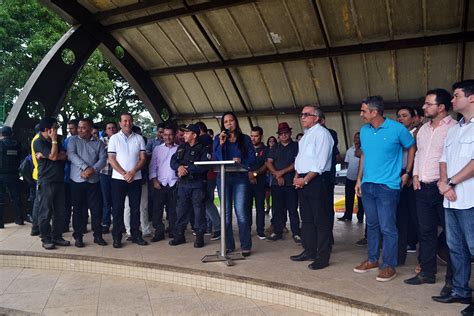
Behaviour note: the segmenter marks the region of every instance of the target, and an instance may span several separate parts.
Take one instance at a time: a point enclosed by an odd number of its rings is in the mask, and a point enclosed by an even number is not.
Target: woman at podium
[[[226,245],[229,253],[235,250],[235,241],[233,236],[232,221],[232,204],[234,206],[239,232],[239,237],[242,251],[242,255],[246,257],[250,255],[252,246],[250,221],[248,209],[252,207],[250,200],[250,185],[249,176],[253,175],[248,171],[232,172],[226,174],[225,192],[226,230]],[[221,119],[221,133],[214,139],[213,148],[213,160],[218,161],[229,160],[233,160],[239,163],[247,170],[254,163],[255,157],[255,152],[250,137],[241,131],[236,115],[232,112],[226,112]],[[221,188],[220,176],[217,181],[219,193]]]

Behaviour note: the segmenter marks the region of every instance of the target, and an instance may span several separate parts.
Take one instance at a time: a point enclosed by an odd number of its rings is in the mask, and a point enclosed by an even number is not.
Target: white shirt
[[[116,159],[122,168],[127,172],[133,169],[136,165],[139,160],[140,152],[144,152],[146,151],[144,138],[140,135],[132,132],[128,138],[121,130],[119,132],[111,136],[109,140],[107,151],[109,154],[112,153],[116,154]],[[115,179],[124,180],[122,175],[114,169],[112,174],[112,178]],[[138,180],[142,179],[142,173],[138,171],[135,175],[134,180]]]
[[[331,169],[332,151],[334,143],[330,132],[319,124],[316,125],[304,131],[304,134],[298,144],[299,148],[298,154],[295,160],[295,169],[298,174],[304,174],[310,172],[314,172],[321,174]]]
[[[359,162],[360,158],[356,157],[355,154],[355,146],[352,146],[347,150],[345,158],[345,162],[348,163],[348,167],[347,171],[346,178],[353,181],[356,181],[357,179],[359,168]]]
[[[170,147],[163,143],[163,144],[157,146],[153,149],[152,156],[149,167],[149,179],[151,180],[155,178],[164,186],[168,185],[170,186],[174,186],[178,179],[175,170],[172,169],[170,165],[171,158],[176,151],[179,146],[175,144]]]
[[[464,124],[464,119],[461,119],[458,124],[452,126],[449,130],[445,140],[443,152],[440,162],[446,162],[447,166],[447,174],[448,178],[452,177],[465,167],[474,157],[474,118],[472,118],[468,124]],[[474,177],[473,177],[456,185],[454,188],[457,198],[455,202],[450,202],[445,197],[443,205],[445,208],[462,209],[474,208]]]

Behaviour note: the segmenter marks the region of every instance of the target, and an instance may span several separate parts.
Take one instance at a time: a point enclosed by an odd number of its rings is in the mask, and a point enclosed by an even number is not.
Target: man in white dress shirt
[[[474,235],[473,231],[474,223],[474,102],[474,80],[466,80],[453,84],[454,92],[452,102],[454,111],[462,115],[462,119],[448,131],[440,163],[440,178],[438,182],[438,188],[444,199],[446,233],[453,272],[453,289],[450,294],[431,297],[436,301],[442,303],[458,303],[471,304],[460,313],[464,315],[474,315],[474,306],[472,302],[472,290],[469,285],[471,272],[471,259],[474,255]]]
[[[289,257],[294,261],[314,261],[308,267],[313,270],[323,269],[329,265],[332,239],[332,213],[330,197],[328,193],[329,186],[327,174],[331,170],[332,150],[334,142],[330,133],[327,129],[320,125],[320,119],[323,113],[316,105],[306,105],[300,115],[302,125],[305,129],[304,135],[300,141],[298,154],[295,160],[295,176],[292,183],[298,190],[298,194],[302,224],[301,230],[304,250],[301,254]]]

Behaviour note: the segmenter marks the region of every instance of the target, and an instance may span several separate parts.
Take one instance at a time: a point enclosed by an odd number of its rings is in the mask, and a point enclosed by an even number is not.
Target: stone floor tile
[[[9,267],[4,267],[0,269],[0,294],[4,294],[3,293],[19,274],[22,272],[23,268]]]
[[[225,294],[204,290],[197,289],[196,291],[203,304],[209,312],[220,311],[227,311],[234,310],[243,309],[251,307],[257,307],[254,302],[250,299],[243,297]]]
[[[35,313],[41,313],[48,299],[49,295],[49,291],[44,291],[42,292],[16,293],[6,294],[0,295],[0,306],[7,308],[15,309],[21,311]]]
[[[58,308],[67,306],[72,307],[92,305],[97,305],[99,300],[99,288],[77,289],[72,288],[70,289],[64,289],[64,288],[60,290],[54,289],[51,293],[45,308]]]
[[[154,315],[168,315],[172,316],[177,315],[208,315],[208,311],[204,306],[198,296],[189,296],[185,297],[176,297],[156,299],[151,300],[151,304],[153,311]]]
[[[57,290],[66,289],[71,290],[80,289],[99,288],[101,283],[101,274],[89,273],[77,272],[63,271],[59,277],[56,284],[54,289]]]
[[[24,269],[8,287],[4,293],[17,293],[40,292],[51,291],[54,287],[61,272],[52,270],[28,269]]]
[[[85,305],[81,306],[68,306],[64,307],[48,308],[48,307],[43,310],[42,315],[49,316],[60,316],[64,315],[73,316],[93,316],[97,315],[97,305]]]

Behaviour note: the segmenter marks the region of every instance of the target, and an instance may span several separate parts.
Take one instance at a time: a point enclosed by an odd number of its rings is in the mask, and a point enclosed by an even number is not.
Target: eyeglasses
[[[317,116],[317,115],[309,113],[303,113],[305,112],[301,113],[300,112],[299,117],[304,118],[311,116]]]
[[[436,103],[426,103],[425,101],[424,105],[430,106],[439,105]]]

